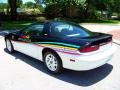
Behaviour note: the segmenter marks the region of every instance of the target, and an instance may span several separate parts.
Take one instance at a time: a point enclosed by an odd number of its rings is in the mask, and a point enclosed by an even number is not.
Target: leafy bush
[[[48,18],[52,19],[56,17],[60,17],[61,15],[61,13],[62,9],[61,9],[59,4],[49,4],[45,9],[45,16]]]

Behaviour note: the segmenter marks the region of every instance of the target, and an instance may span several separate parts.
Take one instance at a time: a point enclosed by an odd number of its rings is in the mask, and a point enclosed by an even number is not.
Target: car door
[[[34,43],[36,42],[40,42],[40,38],[42,37],[43,29],[44,25],[42,24],[35,24],[37,25],[32,25],[29,27],[20,31],[20,35],[19,36],[17,42],[15,40],[14,45],[14,46],[16,49],[18,51],[30,56],[37,59],[39,58],[39,53],[40,55],[39,51],[41,51],[37,49],[39,48],[40,49],[40,47],[39,47],[35,44]]]

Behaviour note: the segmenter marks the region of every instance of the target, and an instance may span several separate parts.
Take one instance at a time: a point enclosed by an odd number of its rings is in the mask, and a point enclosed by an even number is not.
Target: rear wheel
[[[8,39],[6,39],[5,43],[6,41],[6,47],[9,53],[13,53],[14,51],[13,45],[12,44],[10,40]]]
[[[49,72],[50,70],[50,72],[55,74],[56,73],[60,73],[61,72],[63,68],[62,67],[62,62],[58,55],[53,52],[46,52],[44,55],[44,62],[48,70]]]

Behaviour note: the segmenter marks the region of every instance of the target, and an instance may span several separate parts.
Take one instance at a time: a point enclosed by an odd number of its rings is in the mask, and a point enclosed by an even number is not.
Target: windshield
[[[53,24],[51,32],[53,36],[62,37],[88,37],[92,35],[93,33],[82,27],[78,25],[74,25],[66,23],[56,22],[58,23],[55,23]]]

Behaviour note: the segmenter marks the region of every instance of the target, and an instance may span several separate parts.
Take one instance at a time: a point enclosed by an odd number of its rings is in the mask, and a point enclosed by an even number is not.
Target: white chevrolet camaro
[[[15,51],[18,51],[32,57],[44,62],[48,70],[53,73],[58,73],[62,71],[63,69],[64,68],[79,71],[90,70],[101,66],[107,63],[112,57],[116,49],[116,48],[112,43],[112,35],[94,32],[92,32],[76,24],[68,22],[52,21],[48,21],[50,22],[40,23],[36,23],[32,24],[29,26],[17,31],[12,32],[6,35],[5,36],[6,47],[9,52],[12,53]]]

